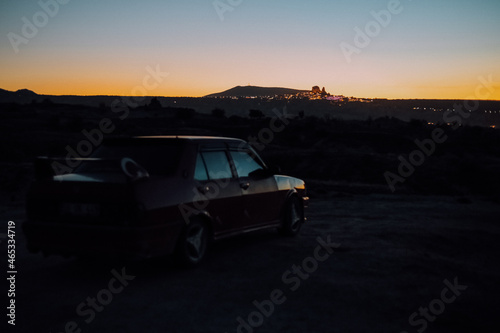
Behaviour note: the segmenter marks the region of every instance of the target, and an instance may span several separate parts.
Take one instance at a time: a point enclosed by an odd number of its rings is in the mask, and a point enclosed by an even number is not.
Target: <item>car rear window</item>
[[[120,163],[118,161],[124,158],[130,158],[136,162],[145,169],[152,175],[170,175],[174,173],[178,166],[181,148],[175,143],[170,144],[139,142],[135,143],[127,142],[121,143],[117,141],[112,143],[98,147],[90,157],[103,160],[93,161],[84,161],[76,170],[77,173],[116,172],[120,172]]]
[[[208,176],[207,172],[202,156],[199,154],[198,154],[195,168],[195,172],[194,179],[200,181],[206,181],[209,179]]]

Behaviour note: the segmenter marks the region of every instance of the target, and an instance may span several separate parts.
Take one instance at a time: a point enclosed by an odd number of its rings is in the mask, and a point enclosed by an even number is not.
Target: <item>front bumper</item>
[[[302,199],[303,204],[304,208],[308,208],[309,206],[309,199],[310,201],[309,197],[305,196],[303,196]]]

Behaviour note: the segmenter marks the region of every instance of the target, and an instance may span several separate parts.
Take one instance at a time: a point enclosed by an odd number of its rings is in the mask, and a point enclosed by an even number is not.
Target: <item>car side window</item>
[[[195,170],[194,179],[200,181],[206,181],[208,180],[208,176],[204,161],[201,155],[202,154],[198,154],[196,162]]]
[[[250,173],[260,169],[265,169],[257,160],[252,157],[252,155],[245,151],[231,151],[231,156],[235,165],[236,170],[239,177],[248,177]]]
[[[203,152],[202,155],[206,165],[209,179],[225,179],[232,178],[232,174],[231,169],[226,153],[223,151],[214,151],[212,152]]]

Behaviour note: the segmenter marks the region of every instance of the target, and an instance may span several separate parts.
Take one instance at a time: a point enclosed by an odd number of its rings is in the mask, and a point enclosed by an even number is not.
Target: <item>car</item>
[[[186,266],[196,266],[205,258],[210,242],[262,229],[277,228],[282,235],[295,236],[305,221],[304,211],[309,202],[304,181],[296,178],[280,175],[278,167],[268,167],[247,141],[231,138],[191,136],[148,136],[148,137],[107,138],[88,158],[72,158],[60,159],[40,157],[35,160],[36,178],[29,188],[26,202],[27,218],[23,225],[29,252],[41,252],[46,255],[115,257],[124,258],[148,258],[173,254],[178,261]],[[60,174],[57,167],[65,163],[75,168]]]

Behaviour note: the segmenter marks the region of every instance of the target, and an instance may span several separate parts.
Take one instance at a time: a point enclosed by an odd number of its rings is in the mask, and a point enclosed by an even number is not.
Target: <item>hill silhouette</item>
[[[39,95],[32,91],[27,89],[21,89],[14,92],[2,89],[0,89],[0,102],[10,102],[25,103],[32,100],[32,99],[36,99]]]
[[[270,87],[248,86],[237,86],[230,89],[219,93],[215,93],[204,97],[261,97],[270,96],[291,94],[295,94],[308,91],[309,90],[301,90],[288,88],[276,87]]]

